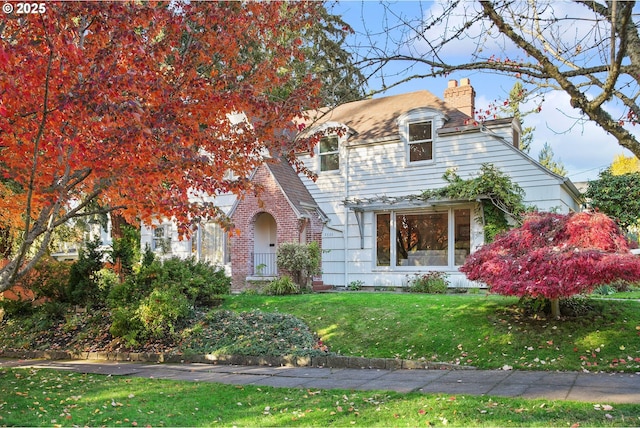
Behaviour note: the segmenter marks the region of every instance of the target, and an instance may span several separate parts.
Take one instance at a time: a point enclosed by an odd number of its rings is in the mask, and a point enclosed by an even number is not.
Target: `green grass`
[[[542,319],[524,315],[515,308],[518,299],[492,295],[433,295],[398,293],[369,293],[359,292],[270,297],[255,295],[242,295],[227,297],[222,308],[237,311],[247,311],[255,309],[293,314],[304,321],[332,351],[343,355],[388,358],[421,359],[493,369],[508,366],[518,369],[543,370],[577,370],[638,371],[640,367],[640,303],[633,301],[613,301],[591,300],[587,302],[595,309],[583,316],[558,320]]]
[[[152,342],[140,344],[142,351],[135,348],[130,352],[178,352],[187,355],[202,353],[238,353],[254,355],[275,355],[290,354],[295,350],[306,356],[328,349],[332,353],[349,356],[412,359],[472,366],[485,369],[509,368],[529,370],[613,371],[640,372],[640,303],[636,300],[584,299],[567,308],[584,312],[579,316],[556,320],[528,315],[518,307],[516,298],[477,294],[448,294],[438,295],[380,292],[342,292],[337,293],[278,296],[248,295],[227,296],[222,306],[185,323],[175,336],[158,343]],[[37,349],[100,350],[118,343],[108,336],[109,322],[108,313],[68,314],[60,321],[44,322],[42,310],[30,318],[6,318],[1,325],[0,347],[8,349]],[[287,321],[269,320],[275,317],[249,313],[254,310],[287,314]],[[243,315],[236,321],[228,317],[221,320],[216,314],[220,309]]]
[[[640,300],[640,289],[635,288],[637,289],[630,290],[630,291],[618,292],[608,295],[594,295],[593,297],[601,298],[618,299],[633,299]]]
[[[77,374],[43,369],[1,369],[0,374],[0,425],[7,426],[262,426],[434,426],[637,426],[640,422],[640,405],[618,404],[610,407],[603,403],[584,403],[549,400],[532,400],[491,397],[409,394],[376,391],[312,390],[228,385]]]

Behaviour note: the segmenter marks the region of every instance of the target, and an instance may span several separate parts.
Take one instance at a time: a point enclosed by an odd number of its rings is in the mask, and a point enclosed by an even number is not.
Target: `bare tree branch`
[[[423,16],[408,17],[398,14],[386,14],[386,19],[394,18],[396,23],[385,24],[387,28],[397,29],[402,35],[400,44],[375,46],[373,42],[366,50],[360,45],[359,64],[384,81],[383,90],[417,78],[444,76],[453,72],[483,70],[517,77],[541,91],[560,90],[569,95],[571,106],[580,110],[588,120],[595,122],[604,130],[615,137],[620,145],[640,157],[640,142],[634,134],[632,126],[640,122],[640,107],[637,100],[640,93],[640,36],[633,12],[635,1],[599,0],[574,0],[572,4],[541,0],[516,1],[512,0],[481,0],[473,3],[450,0],[439,10],[433,7]],[[610,112],[615,104],[626,106],[626,115],[614,119]],[[404,67],[402,72],[389,72],[392,63],[401,63]],[[392,4],[386,4],[387,11],[392,10]],[[464,46],[464,52],[457,46]]]

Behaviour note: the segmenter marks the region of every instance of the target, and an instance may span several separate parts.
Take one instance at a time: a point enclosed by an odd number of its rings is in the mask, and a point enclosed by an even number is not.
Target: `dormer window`
[[[339,148],[338,146],[339,140],[337,136],[330,136],[324,137],[320,140],[319,148],[320,166],[320,171],[333,171],[339,169]]]
[[[433,122],[430,120],[418,122],[409,123],[408,127],[409,161],[414,162],[432,160],[433,158]]]

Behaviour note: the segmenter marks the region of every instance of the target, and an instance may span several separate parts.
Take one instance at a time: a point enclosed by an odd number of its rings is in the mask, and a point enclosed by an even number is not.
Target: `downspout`
[[[344,283],[345,289],[349,285],[348,261],[348,236],[349,230],[348,225],[349,213],[349,209],[345,203],[344,207],[345,213],[345,220],[343,237],[344,243]],[[349,199],[350,192],[349,169],[350,164],[349,163],[350,152],[349,148],[345,142],[345,153],[346,151],[345,160],[345,200]]]

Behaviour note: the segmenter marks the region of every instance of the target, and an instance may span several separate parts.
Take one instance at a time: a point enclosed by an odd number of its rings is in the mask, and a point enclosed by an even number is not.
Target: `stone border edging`
[[[310,357],[306,356],[256,356],[197,354],[192,355],[157,353],[98,352],[45,351],[11,350],[0,350],[0,357],[28,359],[65,360],[87,360],[168,363],[200,363],[226,365],[268,366],[307,367],[334,368],[373,369],[395,370],[402,369],[470,370],[476,370],[471,366],[462,366],[449,363],[387,358],[372,358],[331,355]]]

